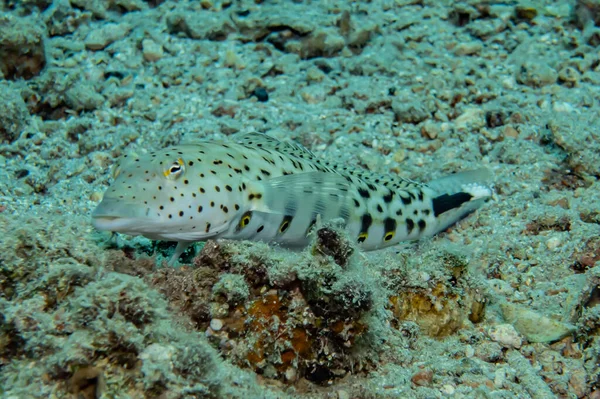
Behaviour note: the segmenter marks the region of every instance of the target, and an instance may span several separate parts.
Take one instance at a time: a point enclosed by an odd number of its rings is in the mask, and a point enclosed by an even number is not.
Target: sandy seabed
[[[600,2],[593,0],[569,1],[281,1],[3,0],[0,7],[0,397],[9,398],[600,398],[600,182]],[[427,181],[452,172],[485,166],[495,173],[495,199],[457,225],[434,238],[370,253],[359,253],[336,225],[322,227],[308,250],[295,253],[258,243],[210,242],[185,256],[179,268],[165,265],[173,246],[125,236],[115,238],[92,230],[89,216],[110,181],[110,165],[124,153],[143,153],[170,145],[217,139],[255,131],[300,143],[320,157],[377,172]]]

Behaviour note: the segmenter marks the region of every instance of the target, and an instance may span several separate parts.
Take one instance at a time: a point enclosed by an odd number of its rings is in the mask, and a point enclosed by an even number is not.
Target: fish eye
[[[179,159],[169,166],[163,173],[166,178],[171,179],[176,179],[180,177],[184,172],[185,171],[184,162],[180,157]]]

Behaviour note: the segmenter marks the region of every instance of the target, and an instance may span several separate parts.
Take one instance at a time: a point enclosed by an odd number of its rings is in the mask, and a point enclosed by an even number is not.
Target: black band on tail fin
[[[448,195],[450,194],[444,194],[437,197],[433,198],[432,203],[434,215],[436,217],[441,214],[448,211],[453,209],[458,208],[463,204],[471,200],[474,197],[470,194],[465,192],[459,192],[459,193]]]

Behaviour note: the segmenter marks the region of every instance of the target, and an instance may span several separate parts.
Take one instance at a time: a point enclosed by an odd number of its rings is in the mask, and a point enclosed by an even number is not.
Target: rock
[[[164,55],[163,46],[157,43],[150,39],[144,39],[142,42],[142,53],[145,60],[150,62],[154,62],[160,60]]]
[[[528,61],[525,61],[521,66],[517,72],[516,76],[517,82],[532,87],[541,87],[556,83],[558,76],[557,72],[547,64]]]
[[[187,12],[179,10],[167,15],[166,21],[169,33],[181,33],[192,39],[223,40],[230,33],[236,30],[231,21],[226,14],[219,15],[208,15],[213,13],[206,11]]]
[[[121,39],[127,35],[131,29],[130,25],[125,23],[121,24],[110,23],[105,25],[100,28],[91,31],[87,36],[84,42],[86,47],[91,50],[101,50],[117,40]]]
[[[8,14],[0,15],[0,79],[3,75],[6,80],[29,79],[39,74],[46,64],[46,53],[44,45],[45,27],[42,22],[30,17],[24,18],[15,17]]]
[[[26,105],[17,89],[12,86],[9,82],[4,82],[0,81],[0,104],[2,104],[2,112],[0,112],[0,142],[6,142],[11,143],[17,139],[27,124],[30,116]]]
[[[575,331],[575,327],[569,324],[554,320],[524,307],[509,303],[505,303],[500,305],[503,316],[507,322],[511,323],[519,333],[523,335],[529,342],[537,342],[544,343],[557,341],[571,334]]]
[[[431,113],[422,102],[403,102],[395,98],[392,102],[392,108],[395,118],[396,122],[407,123],[411,123],[416,124],[430,118],[431,117]]]
[[[65,94],[65,103],[72,109],[78,111],[90,111],[98,108],[104,103],[104,97],[96,91],[92,85],[86,82],[80,82],[67,90]]]
[[[488,331],[488,335],[493,341],[497,342],[507,348],[520,348],[522,344],[522,339],[518,333],[512,325],[508,324],[499,324],[501,325],[492,326]]]
[[[428,386],[431,384],[433,377],[433,373],[431,370],[427,369],[428,370],[423,370],[416,373],[411,377],[411,382],[418,386]]]

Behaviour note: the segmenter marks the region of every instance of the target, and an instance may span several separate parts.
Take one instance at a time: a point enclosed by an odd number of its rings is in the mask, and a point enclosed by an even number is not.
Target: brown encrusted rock
[[[0,72],[7,80],[30,79],[39,74],[46,64],[46,57],[44,44],[45,28],[44,23],[31,17],[25,18],[21,18],[13,16],[9,14],[0,14]]]

